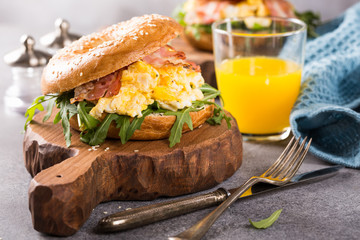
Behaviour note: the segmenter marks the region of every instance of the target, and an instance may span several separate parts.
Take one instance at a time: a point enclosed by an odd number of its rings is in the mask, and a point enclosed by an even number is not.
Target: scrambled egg
[[[100,98],[95,107],[90,111],[90,115],[99,119],[103,112],[112,113],[134,117],[142,117],[141,111],[145,109],[156,100],[162,108],[174,111],[192,105],[192,101],[197,100],[201,100],[203,96],[202,92],[198,89],[204,82],[200,72],[185,68],[181,66],[174,66],[170,64],[157,68],[143,61],[138,61],[128,66],[122,73],[120,92],[114,96],[106,98]]]

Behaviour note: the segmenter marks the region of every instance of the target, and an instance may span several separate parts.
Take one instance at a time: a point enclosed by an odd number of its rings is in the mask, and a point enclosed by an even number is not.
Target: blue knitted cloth
[[[318,32],[321,36],[307,43],[305,66],[303,72],[303,81],[300,94],[290,116],[290,121],[292,130],[295,136],[308,136],[314,138],[310,151],[319,158],[332,163],[341,164],[349,167],[360,168],[360,51],[360,3],[357,3],[346,11],[342,16],[318,28]]]

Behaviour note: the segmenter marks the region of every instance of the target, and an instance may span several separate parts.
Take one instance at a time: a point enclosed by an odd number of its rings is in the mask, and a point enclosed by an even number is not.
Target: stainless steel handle
[[[229,195],[228,191],[222,188],[220,188],[213,192],[206,194],[172,201],[149,205],[134,209],[124,211],[110,215],[100,220],[97,226],[97,232],[111,232],[124,230],[134,228],[170,218],[194,211],[216,205],[224,201]]]

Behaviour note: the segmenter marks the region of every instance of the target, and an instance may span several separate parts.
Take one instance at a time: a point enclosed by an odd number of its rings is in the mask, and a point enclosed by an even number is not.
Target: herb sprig
[[[50,116],[52,111],[52,107],[54,106],[56,98],[59,96],[57,95],[44,95],[36,98],[34,100],[31,106],[27,108],[27,110],[25,113],[25,117],[27,117],[26,122],[25,120],[24,130],[26,130],[29,123],[30,123],[34,116],[36,112],[36,110],[43,111],[44,109],[43,105],[42,104],[47,101],[49,101],[47,109],[47,113],[44,117],[43,122],[47,120]]]
[[[175,123],[172,127],[169,139],[169,146],[172,147],[180,142],[183,127],[185,123],[193,131],[192,119],[191,121],[190,112],[195,112],[201,110],[207,105],[214,105],[214,115],[206,121],[212,125],[221,124],[222,119],[226,120],[229,129],[231,126],[231,118],[225,115],[223,108],[218,104],[209,100],[220,97],[220,91],[205,83],[200,89],[205,97],[201,100],[193,101],[191,106],[175,112],[173,111],[162,109],[156,101],[146,109],[142,111],[142,117],[138,118],[130,118],[130,116],[120,115],[113,113],[107,115],[101,122],[90,115],[89,112],[95,105],[86,101],[74,104],[70,104],[70,100],[74,95],[73,91],[66,92],[60,95],[48,95],[37,97],[24,115],[28,117],[25,124],[25,130],[37,110],[42,111],[44,110],[42,103],[49,101],[47,109],[47,113],[44,117],[43,121],[48,120],[52,112],[55,105],[60,109],[54,119],[54,124],[61,122],[63,129],[66,144],[69,148],[71,144],[70,118],[77,115],[80,129],[81,130],[80,137],[81,141],[93,146],[103,143],[106,139],[107,133],[112,122],[115,121],[116,126],[119,130],[119,138],[124,145],[132,136],[137,129],[140,129],[145,117],[151,114],[158,113],[166,115],[172,115],[176,117]]]
[[[265,229],[271,226],[279,217],[282,211],[282,209],[278,209],[280,210],[275,211],[271,216],[267,218],[256,222],[249,219],[250,224],[255,228],[260,229]]]

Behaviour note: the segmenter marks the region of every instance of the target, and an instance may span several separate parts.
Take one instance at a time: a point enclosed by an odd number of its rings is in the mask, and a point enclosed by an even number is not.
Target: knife
[[[221,203],[236,190],[236,188],[228,190],[221,188],[213,192],[201,195],[188,197],[176,200],[168,201],[119,212],[108,216],[101,219],[96,227],[96,231],[100,233],[112,232],[125,230],[138,227],[184,214],[216,205]],[[259,183],[248,189],[240,198],[243,198],[278,189],[305,182],[311,182],[333,176],[344,166],[338,165],[295,175],[287,185],[280,186],[264,183]]]

